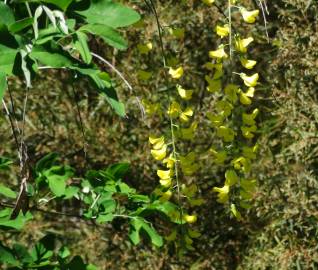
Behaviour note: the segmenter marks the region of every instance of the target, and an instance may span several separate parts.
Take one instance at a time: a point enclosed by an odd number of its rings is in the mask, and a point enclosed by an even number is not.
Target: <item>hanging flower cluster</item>
[[[214,187],[213,191],[217,193],[217,202],[224,204],[228,204],[231,212],[238,219],[242,218],[238,208],[250,208],[249,201],[253,196],[253,193],[256,186],[256,180],[249,179],[251,168],[252,160],[256,158],[258,147],[253,140],[257,131],[257,126],[256,119],[260,110],[253,105],[253,99],[256,87],[258,83],[259,75],[250,71],[258,63],[254,60],[248,58],[248,48],[253,41],[253,37],[241,38],[239,34],[232,35],[231,18],[229,17],[226,23],[215,26],[215,32],[223,42],[227,36],[229,39],[229,43],[221,43],[216,49],[209,52],[209,57],[213,60],[205,65],[210,74],[205,76],[207,84],[207,91],[215,94],[218,99],[215,105],[215,111],[206,113],[212,127],[216,130],[216,134],[222,142],[222,148],[212,147],[209,151],[213,158],[215,164],[226,166],[224,186],[220,187]],[[259,14],[259,10],[255,10],[249,11],[245,8],[232,5],[237,3],[235,0],[229,1],[229,16],[233,7],[238,9],[245,23],[251,24],[255,22]],[[225,83],[224,72],[224,68],[226,61],[230,61],[230,66],[240,66],[231,64],[238,62],[240,64],[243,71],[239,73],[233,72],[231,73],[238,75],[237,79],[240,83]],[[209,1],[201,0],[207,4],[211,4],[215,1]]]

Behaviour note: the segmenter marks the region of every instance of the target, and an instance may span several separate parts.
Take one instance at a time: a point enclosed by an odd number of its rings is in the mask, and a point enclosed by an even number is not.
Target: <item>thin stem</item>
[[[232,13],[231,9],[232,7],[231,0],[228,0],[228,7],[229,19],[228,17],[229,25],[229,41],[230,55],[230,59],[232,59]]]

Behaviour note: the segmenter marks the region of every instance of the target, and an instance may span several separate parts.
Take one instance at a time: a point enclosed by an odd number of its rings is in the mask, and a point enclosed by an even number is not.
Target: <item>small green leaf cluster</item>
[[[125,116],[124,104],[119,101],[109,75],[101,70],[92,60],[93,55],[89,47],[90,36],[99,37],[107,44],[120,50],[126,49],[128,43],[119,33],[119,28],[127,26],[137,22],[140,18],[139,14],[133,10],[123,5],[109,0],[93,1],[86,0],[81,2],[70,0],[45,0],[41,1],[16,1],[0,2],[0,101],[3,97],[7,86],[7,77],[14,76],[24,77],[27,87],[31,87],[32,78],[42,69],[64,69],[71,70],[75,76],[89,79],[98,92],[102,94],[118,115]]]
[[[77,255],[72,257],[69,249],[63,245],[58,248],[58,239],[52,234],[48,234],[41,239],[31,248],[29,248],[19,243],[15,243],[12,247],[9,247],[0,242],[0,265],[6,266],[8,270],[31,269],[35,269],[58,270],[62,269],[73,270],[97,270],[98,268],[94,265],[85,263],[82,257]]]

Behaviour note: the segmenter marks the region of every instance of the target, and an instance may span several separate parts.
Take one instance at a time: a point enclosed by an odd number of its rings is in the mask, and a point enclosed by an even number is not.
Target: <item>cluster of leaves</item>
[[[72,71],[76,76],[89,78],[99,92],[103,94],[108,102],[120,116],[125,116],[125,109],[123,103],[119,102],[110,77],[107,73],[100,70],[92,60],[92,54],[89,48],[89,35],[99,37],[109,45],[115,48],[122,50],[127,48],[127,42],[119,33],[117,29],[137,22],[140,18],[139,14],[133,10],[118,3],[107,0],[92,1],[88,0],[79,1],[67,0],[54,1],[48,0],[41,1],[0,1],[0,55],[1,59],[0,68],[0,100],[4,96],[4,92],[7,87],[5,77],[14,75],[24,77],[28,88],[31,87],[31,79],[42,69],[67,69]]]
[[[121,180],[129,169],[128,163],[119,163],[102,170],[89,170],[83,178],[74,176],[74,169],[69,166],[57,164],[57,153],[51,153],[37,162],[34,171],[34,184],[28,183],[28,195],[30,203],[30,211],[24,213],[20,213],[16,219],[11,219],[12,209],[6,208],[1,211],[1,217],[0,224],[1,228],[5,228],[22,229],[24,225],[27,221],[32,219],[31,211],[51,211],[51,207],[45,205],[54,200],[60,204],[70,200],[79,201],[82,206],[81,210],[84,214],[66,213],[68,215],[95,221],[99,224],[103,224],[112,221],[116,218],[125,218],[129,219],[131,228],[129,236],[134,244],[140,243],[140,233],[145,232],[155,246],[162,246],[163,240],[146,218],[157,213],[165,216],[168,221],[174,222],[178,222],[176,218],[172,218],[177,210],[177,206],[172,203],[159,201],[157,195],[149,196],[138,194],[136,190],[130,187]],[[5,196],[9,201],[16,198],[16,193],[8,187],[1,185],[1,195]]]
[[[19,243],[15,243],[11,248],[4,245],[0,242],[0,263],[6,265],[8,270],[31,269],[38,269],[57,270],[61,269],[70,270],[97,270],[98,268],[91,264],[86,264],[80,256],[71,257],[71,251],[65,246],[61,246],[57,251],[57,242],[56,237],[52,234],[48,234],[37,242],[34,247],[30,249],[23,245]]]

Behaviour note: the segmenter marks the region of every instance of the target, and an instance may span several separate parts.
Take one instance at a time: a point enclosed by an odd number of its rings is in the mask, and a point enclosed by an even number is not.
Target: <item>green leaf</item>
[[[17,197],[16,192],[15,192],[9,188],[5,186],[2,184],[0,184],[0,194],[4,195],[6,197],[14,199]]]
[[[53,166],[53,167],[43,173],[43,174],[46,178],[49,185],[49,187],[54,194],[59,197],[65,195],[66,187],[66,180],[68,180],[73,174],[73,172],[71,168],[66,166]]]
[[[10,219],[11,213],[7,216],[3,217],[0,218],[0,226],[2,226],[8,228],[12,228],[17,230],[21,230],[24,226],[27,221],[33,218],[32,214],[29,212],[28,212],[24,215],[20,211],[20,213],[16,219],[12,220]]]
[[[28,17],[21,20],[15,22],[9,25],[9,31],[13,33],[16,33],[23,30],[24,29],[32,25],[34,20],[33,19]]]
[[[106,74],[105,73],[95,69],[72,67],[80,73],[87,76],[91,78],[91,79],[95,84],[98,88],[100,93],[105,97],[107,101],[119,116],[123,117],[126,115],[125,111],[125,107],[123,103],[119,101],[115,90],[111,87],[110,86],[110,81],[108,81],[109,77],[104,75]]]
[[[68,268],[66,269],[73,270],[86,270],[86,266],[81,257],[79,256],[75,256],[68,265]]]
[[[90,64],[92,59],[92,56],[89,49],[87,41],[88,39],[86,34],[79,31],[77,31],[76,34],[77,39],[75,41],[74,45],[80,54],[83,60],[86,64]]]
[[[10,7],[2,2],[0,2],[0,24],[10,25],[11,24],[15,22],[15,19],[12,11]]]
[[[60,52],[49,51],[44,48],[44,47],[39,46],[33,48],[31,54],[30,52],[30,57],[38,61],[47,66],[54,68],[72,67],[74,64],[71,58],[67,56],[66,56]]]
[[[113,175],[115,179],[121,179],[126,175],[130,168],[130,164],[128,163],[116,163],[118,164],[114,164],[107,168],[107,172]]]
[[[110,27],[105,25],[99,24],[89,24],[81,27],[79,30],[83,32],[88,32],[94,35],[100,36],[105,42],[114,47],[118,49],[123,50],[127,49],[128,44],[127,42],[117,31]]]
[[[114,217],[113,214],[109,213],[110,214],[100,214],[97,219],[96,218],[97,223],[101,224],[102,223],[110,222],[112,221]]]
[[[137,245],[140,241],[140,237],[139,235],[141,231],[145,232],[147,234],[151,241],[153,245],[160,247],[163,245],[163,240],[161,236],[157,233],[155,229],[154,229],[143,219],[139,217],[137,217],[131,221],[131,230],[129,236],[129,237],[133,243],[133,244]]]
[[[115,28],[127,26],[133,24],[139,20],[140,20],[140,16],[137,12],[130,8],[122,5],[118,3],[115,3],[110,0],[102,0],[98,1],[92,1],[90,6],[87,10],[81,11],[76,12],[85,17],[88,23],[93,24],[101,24],[109,26]]]
[[[0,71],[0,102],[4,96],[4,94],[7,88],[7,84],[6,75],[4,72]]]
[[[55,152],[53,152],[46,155],[38,161],[37,162],[35,168],[36,173],[39,173],[43,171],[44,170],[48,169],[54,165],[55,164],[58,157],[58,154]]]
[[[12,250],[7,247],[6,247],[0,243],[0,261],[1,263],[5,263],[9,265],[16,266],[20,265],[19,264],[18,260],[16,259]]]
[[[0,65],[0,72],[4,73],[11,76],[14,65],[16,56],[18,52],[17,47],[18,49],[18,45],[14,37],[9,33],[7,28],[4,24],[0,24],[0,60],[1,58]]]
[[[54,4],[56,6],[60,8],[64,11],[68,8],[68,6],[74,1],[72,0],[41,0],[41,2]]]

